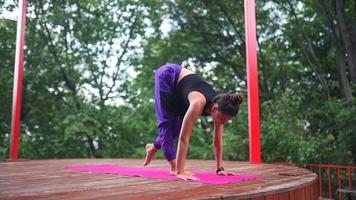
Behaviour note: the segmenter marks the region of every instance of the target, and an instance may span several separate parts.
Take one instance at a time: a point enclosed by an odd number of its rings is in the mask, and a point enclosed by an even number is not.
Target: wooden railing
[[[320,197],[332,199],[347,200],[352,199],[356,199],[356,166],[348,166],[325,164],[300,164],[281,162],[276,163],[277,164],[291,165],[306,168],[315,173],[318,174],[319,184],[319,191]]]

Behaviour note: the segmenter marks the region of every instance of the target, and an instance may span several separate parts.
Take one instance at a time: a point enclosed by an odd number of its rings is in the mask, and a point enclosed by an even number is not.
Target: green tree
[[[0,50],[0,81],[1,85],[0,100],[0,134],[0,159],[6,158],[8,154],[8,150],[9,138],[11,126],[11,112],[12,103],[13,71],[8,69],[13,69],[14,66],[15,48],[16,23],[13,21],[5,19],[0,19],[0,33],[1,37]]]

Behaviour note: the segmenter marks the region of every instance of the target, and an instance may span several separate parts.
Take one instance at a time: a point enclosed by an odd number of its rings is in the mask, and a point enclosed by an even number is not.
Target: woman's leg
[[[149,164],[157,150],[162,148],[164,155],[169,162],[175,159],[176,151],[174,145],[174,140],[176,137],[176,124],[180,121],[177,117],[177,115],[174,111],[175,107],[176,109],[174,96],[175,94],[175,85],[181,69],[180,65],[171,64],[160,67],[156,72],[155,77],[155,109],[157,121],[157,136],[153,144],[146,145],[146,158],[143,165]]]
[[[175,143],[179,137],[180,132],[182,123],[182,120],[178,118],[175,124],[175,125],[172,130],[173,136],[173,141],[174,141],[172,145],[173,146],[174,154],[174,158],[173,156],[171,160],[168,160],[170,167],[170,174],[172,174],[176,175],[176,165],[177,167],[176,160],[176,148]]]

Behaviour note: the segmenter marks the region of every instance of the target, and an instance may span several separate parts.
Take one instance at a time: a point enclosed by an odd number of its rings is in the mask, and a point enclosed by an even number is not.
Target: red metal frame
[[[261,163],[261,156],[260,133],[259,110],[259,95],[258,82],[257,53],[256,46],[257,48],[256,39],[256,30],[255,7],[255,0],[244,0],[245,18],[245,29],[246,55],[247,75],[248,97],[249,126],[249,148],[250,162],[253,164],[257,164]]]
[[[10,147],[9,156],[11,160],[17,160],[18,156],[19,142],[20,122],[21,108],[22,86],[23,73],[24,53],[25,34],[26,24],[26,16],[27,0],[19,0],[19,8],[17,26],[16,50],[15,65],[14,73],[13,96],[12,111],[11,132]]]
[[[261,163],[260,131],[259,118],[259,101],[258,78],[257,60],[256,39],[255,3],[255,0],[244,0],[245,14],[245,22],[246,44],[246,56],[247,74],[248,96],[249,124],[250,154],[250,162],[254,164]],[[16,58],[15,63],[14,77],[13,98],[12,113],[11,132],[10,159],[16,160],[18,157],[19,142],[20,122],[21,107],[22,85],[23,72],[24,44],[25,29],[26,23],[26,10],[27,0],[19,0],[19,6],[20,10],[18,18],[17,27]]]

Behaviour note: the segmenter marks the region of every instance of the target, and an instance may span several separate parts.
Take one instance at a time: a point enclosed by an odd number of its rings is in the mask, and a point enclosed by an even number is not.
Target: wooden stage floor
[[[286,199],[301,200],[317,199],[317,175],[305,169],[289,166],[267,164],[253,165],[246,162],[224,161],[224,167],[229,170],[246,174],[253,174],[258,176],[258,179],[220,185],[215,185],[191,182],[162,180],[139,177],[132,177],[116,175],[92,173],[64,170],[64,166],[76,165],[113,164],[135,166],[142,166],[143,160],[123,159],[67,159],[63,160],[33,160],[10,162],[0,162],[0,199],[25,199],[62,199],[98,199],[102,200],[107,199],[245,199],[264,200],[271,199],[282,200]],[[186,163],[188,171],[215,171],[215,161],[189,160]],[[149,167],[166,168],[168,166],[165,160],[154,160]]]

